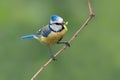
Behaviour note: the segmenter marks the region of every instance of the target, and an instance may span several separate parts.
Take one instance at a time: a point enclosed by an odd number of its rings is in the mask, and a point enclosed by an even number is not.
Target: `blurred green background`
[[[76,31],[85,21],[89,15],[87,0],[0,0],[0,80],[30,80],[30,79],[34,74],[50,57],[46,45],[40,43],[36,40],[33,39],[29,40],[20,40],[19,37],[25,35],[30,34],[35,32],[41,27],[49,23],[49,19],[51,15],[55,14],[59,15],[64,18],[64,20],[69,22],[68,27],[69,30],[63,40],[66,41],[70,39]],[[65,49],[65,51],[57,57],[57,61],[51,63],[39,76],[36,80],[120,80],[120,23],[119,25],[120,19],[120,1],[118,0],[113,1],[107,0],[91,0],[93,10],[96,15],[95,17],[72,43],[70,48]],[[62,46],[63,45],[54,45],[56,46],[52,46],[52,50],[54,53],[58,51]]]

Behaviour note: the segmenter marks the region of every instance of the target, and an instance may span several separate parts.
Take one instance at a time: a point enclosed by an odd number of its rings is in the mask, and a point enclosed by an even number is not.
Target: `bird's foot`
[[[70,47],[70,43],[69,42],[65,42],[65,45],[69,47]]]
[[[55,61],[56,61],[56,57],[55,59],[54,55],[51,55],[52,60]]]
[[[69,47],[70,47],[70,43],[65,41],[66,42],[59,42],[56,44],[64,44]]]

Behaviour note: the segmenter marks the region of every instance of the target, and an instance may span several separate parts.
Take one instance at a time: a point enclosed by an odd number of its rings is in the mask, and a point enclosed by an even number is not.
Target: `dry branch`
[[[86,27],[86,26],[91,20],[95,15],[92,10],[92,9],[91,5],[90,0],[88,0],[88,4],[89,12],[89,16],[82,26],[79,28],[73,36],[68,42],[71,43],[76,37],[77,39],[78,34],[80,33],[82,29]],[[48,65],[49,64],[51,63],[53,59],[51,58],[39,69],[31,79],[31,80],[35,80],[36,77],[45,69]],[[56,57],[63,51],[64,51],[64,49],[68,46],[65,45],[53,56]]]

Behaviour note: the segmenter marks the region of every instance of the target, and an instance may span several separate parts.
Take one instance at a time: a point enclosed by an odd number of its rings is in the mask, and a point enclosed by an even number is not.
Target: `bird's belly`
[[[43,44],[44,43],[48,45],[51,45],[56,44],[60,39],[61,41],[61,38],[65,35],[66,31],[67,30],[63,30],[60,32],[51,32],[47,37],[41,36],[40,40]]]

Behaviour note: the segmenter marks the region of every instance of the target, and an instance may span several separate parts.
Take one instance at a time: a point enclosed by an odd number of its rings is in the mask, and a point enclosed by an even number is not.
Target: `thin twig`
[[[86,26],[91,20],[95,15],[92,11],[92,9],[91,5],[90,0],[88,0],[89,14],[90,14],[86,21],[85,22],[76,32],[73,36],[68,42],[70,43],[76,38],[83,28],[87,27]],[[45,69],[48,65],[49,64],[51,63],[53,59],[51,58],[39,69],[31,79],[31,80],[35,80],[36,77]],[[64,51],[64,49],[68,46],[65,45],[53,56],[56,57],[63,51]]]

